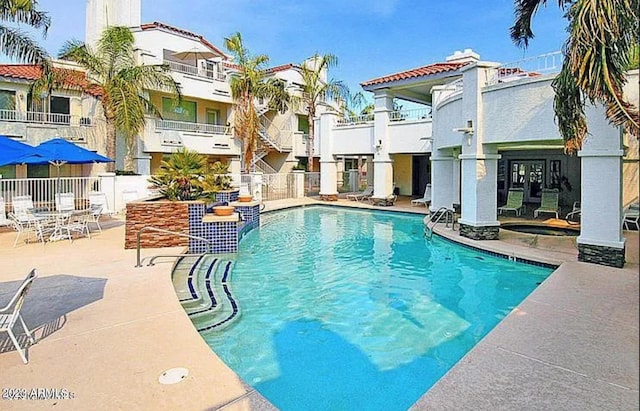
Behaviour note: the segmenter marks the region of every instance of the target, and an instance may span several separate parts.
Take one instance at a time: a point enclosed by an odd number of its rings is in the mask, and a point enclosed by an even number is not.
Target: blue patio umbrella
[[[32,156],[33,161],[44,160],[44,156],[40,153],[38,149],[32,146],[20,142],[5,136],[0,136],[0,166],[16,164],[22,164],[19,160],[26,156]]]
[[[114,162],[114,160],[86,149],[66,140],[61,138],[55,138],[44,142],[35,147],[35,152],[14,159],[10,164],[24,164],[39,165],[50,164],[56,166],[58,176],[58,187],[60,178],[60,167],[65,164],[82,164],[99,163]]]

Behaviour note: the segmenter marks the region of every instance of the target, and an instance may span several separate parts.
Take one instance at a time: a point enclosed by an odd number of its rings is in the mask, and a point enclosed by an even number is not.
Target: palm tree
[[[313,171],[314,123],[318,104],[332,98],[339,99],[346,101],[349,97],[349,92],[347,87],[340,81],[332,79],[328,81],[325,80],[328,69],[337,65],[337,57],[332,54],[326,54],[321,56],[316,52],[312,57],[303,63],[300,68],[302,80],[302,96],[301,101],[306,108],[309,126],[309,133],[307,143],[308,169],[309,173]]]
[[[251,171],[254,154],[259,144],[261,127],[257,111],[254,103],[256,99],[268,99],[270,107],[282,112],[286,111],[289,97],[284,87],[284,83],[276,79],[266,79],[266,65],[270,58],[263,54],[254,56],[250,54],[248,49],[244,46],[241,33],[237,32],[225,39],[225,47],[235,58],[235,62],[239,67],[238,72],[231,74],[230,85],[235,105],[233,119],[235,136],[242,141],[244,165],[245,171]]]
[[[103,32],[94,51],[90,46],[74,40],[66,43],[60,51],[60,57],[75,61],[87,71],[88,82],[85,89],[99,87],[101,93],[100,100],[106,123],[106,153],[109,158],[116,158],[116,137],[119,132],[125,137],[127,151],[124,167],[126,171],[134,171],[133,154],[136,136],[145,128],[145,114],[150,113],[157,117],[162,117],[160,110],[153,104],[146,93],[150,90],[157,90],[167,92],[179,101],[181,97],[180,87],[171,76],[168,65],[136,65],[133,52],[134,38],[128,27],[116,26],[109,26]],[[63,78],[65,71],[56,70],[53,79],[43,80],[42,86],[51,87],[52,83],[59,87],[63,87],[65,83],[71,83]],[[113,171],[114,164],[110,163],[109,171]]]
[[[19,61],[33,64],[44,65],[48,68],[48,57],[47,52],[36,43],[27,35],[18,28],[8,26],[4,24],[0,24],[0,52],[9,57]],[[0,21],[18,24],[25,24],[40,30],[44,38],[50,26],[51,21],[47,13],[37,10],[37,1],[33,0],[0,0]]]
[[[565,150],[569,153],[574,153],[581,148],[584,139],[588,133],[584,110],[586,101],[602,103],[606,109],[606,116],[613,125],[622,127],[633,136],[640,137],[640,125],[638,108],[623,99],[623,87],[626,82],[625,72],[637,52],[639,21],[640,0],[604,0],[600,1],[578,0],[558,0],[558,5],[565,13],[568,24],[568,37],[563,48],[564,60],[561,71],[552,84],[555,91],[554,107],[560,133],[565,141]],[[546,0],[515,0],[515,22],[511,30],[511,37],[517,45],[527,47],[529,42],[534,36],[531,26],[531,20],[539,7],[546,4]]]

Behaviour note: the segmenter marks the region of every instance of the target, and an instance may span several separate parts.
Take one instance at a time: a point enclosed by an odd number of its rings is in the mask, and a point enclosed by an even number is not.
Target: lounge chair
[[[370,200],[371,204],[379,206],[394,206],[397,199],[397,195],[393,194],[391,194],[383,198],[378,198],[370,197]]]
[[[425,188],[424,194],[422,198],[411,200],[411,204],[412,206],[416,206],[422,204],[423,204],[427,207],[428,207],[430,202],[431,202],[431,184],[427,184]]]
[[[26,356],[26,349],[22,349],[13,331],[13,328],[17,321],[19,320],[25,333],[29,339],[29,340],[32,345],[35,341],[32,334],[28,329],[20,313],[25,297],[27,294],[31,285],[37,276],[37,272],[36,269],[32,269],[20,286],[13,297],[6,306],[0,309],[0,332],[7,332],[12,342],[25,364],[29,362]]]
[[[524,194],[524,190],[521,188],[511,188],[508,192],[507,203],[503,206],[497,208],[499,215],[504,211],[514,211],[517,217],[521,215],[522,211],[526,209],[523,204]]]
[[[639,222],[640,218],[640,203],[633,203],[628,206],[625,211],[623,219],[623,225],[624,229],[629,230],[629,224],[634,225],[636,230],[640,230]]]
[[[576,224],[578,223],[581,216],[581,206],[579,201],[577,201],[573,203],[572,211],[570,212],[565,216],[565,220],[570,224]]]
[[[372,186],[368,186],[360,193],[353,194],[349,194],[345,197],[348,199],[354,201],[367,200],[373,195],[373,188]]]
[[[538,209],[534,210],[534,219],[541,213],[554,213],[557,220],[560,209],[559,204],[559,193],[558,189],[542,189],[541,205]]]

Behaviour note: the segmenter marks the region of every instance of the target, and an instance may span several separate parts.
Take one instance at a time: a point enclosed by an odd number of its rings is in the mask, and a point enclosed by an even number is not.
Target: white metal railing
[[[82,204],[78,204],[78,201],[88,201],[88,193],[91,191],[102,191],[100,177],[71,177],[49,178],[0,179],[0,195],[4,200],[6,204],[10,204],[14,196],[30,195],[34,202],[34,206],[39,207],[55,207],[55,193],[72,192],[76,200],[76,208],[82,208]]]
[[[374,113],[360,115],[356,116],[344,117],[338,119],[336,125],[338,127],[365,124],[374,120]]]
[[[256,170],[261,172],[265,174],[275,174],[278,172],[277,171],[262,159],[259,159],[253,163]]]
[[[61,125],[72,126],[90,126],[94,123],[91,118],[74,115],[55,113],[26,111],[10,110],[2,109],[0,112],[0,121],[22,122],[29,123],[35,123]]]
[[[405,120],[410,121],[430,119],[430,109],[426,108],[420,108],[418,109],[411,109],[392,111],[390,114],[390,121],[400,121]]]
[[[293,198],[296,196],[295,185],[295,177],[293,173],[284,174],[283,172],[279,174],[266,174],[262,175],[263,182],[262,185],[262,200],[265,201],[279,200]]]
[[[320,190],[320,172],[305,172],[305,179],[304,184],[305,196],[313,195],[317,195]]]
[[[166,130],[190,132],[206,134],[231,135],[230,127],[221,125],[217,125],[202,123],[196,123],[180,121],[155,119],[155,126],[157,130]]]
[[[446,89],[442,90],[435,101],[433,101],[433,105],[435,106],[447,98],[451,96],[463,92],[463,78],[459,78],[446,84]]]
[[[280,126],[274,124],[274,121],[270,119],[263,113],[259,118],[261,129],[261,138],[280,152],[287,151],[292,149],[293,133],[291,129],[291,118],[287,118]]]
[[[523,59],[513,62],[500,65],[496,70],[494,77],[490,80],[490,84],[494,84],[516,80],[521,78],[530,77],[559,72],[561,69],[563,61],[562,51],[558,51],[541,55]]]
[[[199,77],[214,79],[220,81],[226,81],[226,76],[224,72],[220,70],[213,70],[206,68],[177,62],[168,60],[165,60],[164,63],[168,65],[172,71],[178,72],[183,74],[187,74]]]

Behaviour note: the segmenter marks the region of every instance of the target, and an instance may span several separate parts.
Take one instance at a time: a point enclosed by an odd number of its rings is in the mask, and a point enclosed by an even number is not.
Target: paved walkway
[[[4,334],[0,335],[0,384],[6,394],[19,395],[35,388],[64,389],[73,393],[74,399],[16,400],[0,399],[0,409],[175,409],[188,410],[221,409],[229,410],[268,409],[273,407],[246,385],[213,353],[196,332],[178,302],[169,277],[172,263],[160,263],[153,267],[135,268],[135,250],[124,250],[124,223],[114,218],[107,223],[103,233],[91,238],[45,244],[21,244],[13,249],[14,233],[0,228],[0,305],[4,304],[30,269],[36,267],[41,272],[28,297],[23,311],[29,327],[36,328],[37,343],[28,349],[30,364],[24,366]],[[500,248],[505,253],[566,262],[418,402],[415,409],[638,409],[638,233],[629,233],[627,266],[621,270],[576,262],[575,246],[569,242],[548,244],[540,240],[533,242],[523,235],[481,245]],[[190,373],[181,383],[163,386],[157,382],[160,374],[173,367],[186,367]],[[267,203],[267,210],[316,202],[311,199]],[[412,207],[405,198],[394,210],[425,213],[424,207]],[[174,249],[144,250],[143,255],[180,252]],[[365,204],[341,200],[331,205],[371,207]],[[457,233],[442,229],[440,234],[459,237]]]

